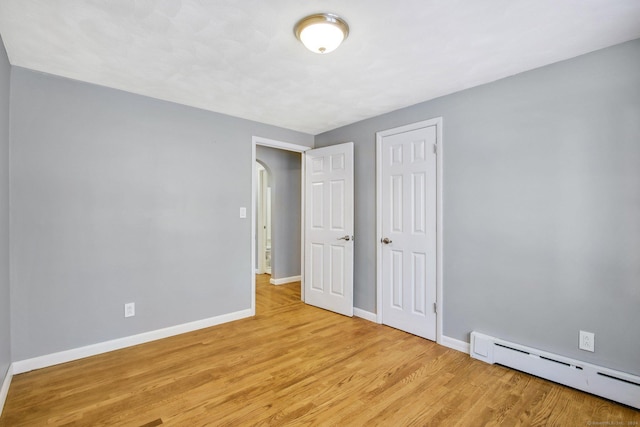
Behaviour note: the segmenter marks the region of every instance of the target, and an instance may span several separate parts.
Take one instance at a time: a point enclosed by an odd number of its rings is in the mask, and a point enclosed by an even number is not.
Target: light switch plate
[[[239,214],[240,218],[246,218],[247,216],[247,214],[246,207],[240,207],[240,209]]]

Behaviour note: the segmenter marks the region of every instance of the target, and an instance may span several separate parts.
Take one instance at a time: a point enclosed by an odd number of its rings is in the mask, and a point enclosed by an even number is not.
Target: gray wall
[[[0,385],[4,379],[5,374],[11,361],[10,328],[10,288],[9,227],[9,159],[10,81],[11,70],[1,37],[0,39]]]
[[[14,360],[20,360],[250,308],[252,272],[251,267],[251,219],[239,219],[239,207],[251,207],[252,135],[312,146],[313,136],[13,67],[12,81],[12,292],[12,339]],[[136,317],[123,318],[123,303],[136,302]]]
[[[640,375],[640,155],[640,39],[400,110],[316,136],[316,147],[354,140],[356,153],[356,233],[358,240],[355,256],[355,306],[375,312],[375,132],[434,117],[444,117],[444,335],[468,342],[470,332],[475,330],[523,344]],[[595,332],[595,354],[578,350],[578,330]]]
[[[262,146],[256,146],[256,157],[267,169],[269,173],[272,197],[272,279],[278,279],[301,275],[301,154],[293,152]]]

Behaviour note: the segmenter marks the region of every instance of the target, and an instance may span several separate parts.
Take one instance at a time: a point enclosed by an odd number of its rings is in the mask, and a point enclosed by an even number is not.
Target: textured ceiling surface
[[[640,0],[266,0],[0,0],[0,29],[10,61],[14,65],[313,134],[317,134],[347,124],[612,45],[640,37]],[[309,52],[294,38],[293,25],[301,18],[315,12],[332,12],[344,17],[350,25],[350,35],[341,47],[326,56]]]

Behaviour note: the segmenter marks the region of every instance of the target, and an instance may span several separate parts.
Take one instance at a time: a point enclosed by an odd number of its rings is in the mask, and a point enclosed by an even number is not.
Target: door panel
[[[311,268],[307,268],[307,270],[311,276],[310,280],[305,279],[305,283],[309,283],[312,289],[322,292],[324,288],[324,284],[323,269],[324,261],[323,257],[324,251],[324,246],[321,244],[311,244],[311,251],[310,255],[311,261]]]
[[[436,143],[436,125],[381,137],[380,143],[381,163],[381,205],[382,237],[388,239],[388,243],[381,243],[382,311],[382,323],[432,340],[436,339],[436,317],[434,306],[436,299],[436,154],[433,148]]]
[[[349,316],[353,316],[353,233],[354,227],[353,186],[353,143],[347,143],[305,151],[305,186],[306,190],[305,211],[305,302],[329,310]]]
[[[403,251],[391,250],[391,285],[393,297],[391,303],[392,308],[403,309],[403,260]]]

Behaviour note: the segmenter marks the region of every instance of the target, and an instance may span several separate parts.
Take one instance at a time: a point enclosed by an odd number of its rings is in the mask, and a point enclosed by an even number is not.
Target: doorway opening
[[[258,240],[260,233],[258,227],[259,170],[256,166],[258,159],[266,171],[270,182],[270,230],[269,261],[271,272],[270,284],[277,285],[298,281],[301,283],[301,299],[304,300],[304,284],[303,280],[304,270],[303,241],[304,219],[302,215],[304,203],[304,194],[302,190],[302,177],[304,173],[304,165],[302,153],[310,149],[310,147],[254,136],[252,140],[252,206],[251,213],[252,217],[251,280],[251,311],[255,316],[255,308],[256,286],[255,273],[259,271],[259,264],[260,258],[266,260],[266,253],[263,258],[259,255]],[[263,158],[259,159],[257,155],[258,147],[265,147],[283,155],[297,153],[297,166],[301,172],[297,181],[285,178],[280,180],[274,177],[275,172],[273,167]],[[278,194],[286,194],[291,184],[298,185],[299,202],[294,207],[290,201],[283,204],[277,202]],[[291,236],[297,236],[296,251],[297,255],[287,254],[287,246],[291,248]],[[265,248],[267,242],[264,234]],[[292,218],[291,213],[295,213]]]
[[[257,137],[253,137],[252,151],[253,161],[259,160],[270,171],[271,187],[271,285],[299,282],[301,288],[300,297],[306,303],[349,316],[353,316],[353,262],[354,218],[353,187],[354,179],[353,142],[342,143],[316,149]],[[256,168],[252,167],[252,202],[251,275],[256,273],[256,245],[257,191]],[[268,153],[286,153],[291,161],[282,168],[285,179],[278,178],[274,167],[280,161],[273,158],[267,162]],[[252,277],[251,310],[255,316],[256,284]],[[298,200],[280,203],[281,197],[288,194],[298,194]],[[289,250],[283,250],[283,243],[289,241]],[[294,168],[297,175],[288,175]],[[296,214],[288,217],[283,214]]]

